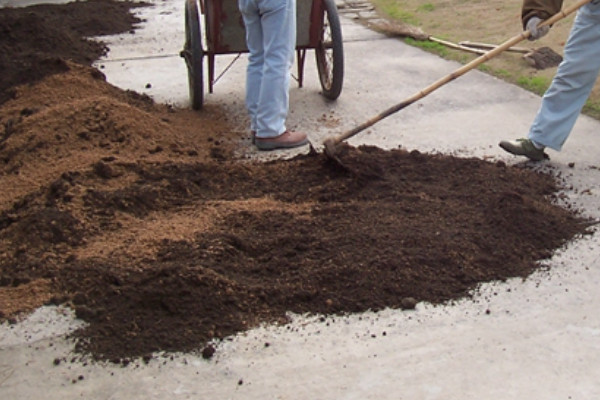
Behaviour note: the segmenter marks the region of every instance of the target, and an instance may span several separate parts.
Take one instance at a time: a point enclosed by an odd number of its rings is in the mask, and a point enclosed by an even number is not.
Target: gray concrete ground
[[[190,354],[179,354],[169,360],[125,367],[64,362],[53,366],[54,358],[72,357],[72,344],[63,337],[78,324],[68,309],[43,308],[16,325],[0,325],[0,399],[390,399],[545,399],[595,399],[600,397],[600,240],[598,233],[575,241],[548,261],[551,270],[537,273],[527,279],[485,284],[473,299],[442,307],[420,304],[414,312],[390,310],[325,320],[297,315],[289,327],[263,326],[220,344],[216,357],[209,362]],[[386,148],[402,148],[519,163],[496,146],[500,139],[523,137],[540,103],[541,98],[475,70],[353,138],[351,144],[367,143]],[[356,23],[357,7],[341,13],[346,66],[343,94],[336,102],[328,102],[319,95],[318,79],[311,53],[306,65],[305,87],[292,87],[290,127],[306,131],[316,146],[326,138],[351,128],[415,93],[460,66],[373,32]],[[180,106],[188,106],[186,69],[178,54],[183,42],[183,0],[152,0],[156,7],[138,11],[148,20],[137,34],[109,38],[111,51],[99,64],[111,83]],[[550,152],[552,160],[539,167],[553,171],[567,181],[566,200],[590,217],[600,218],[599,121],[581,116],[562,153]],[[243,105],[244,60],[242,56],[223,76],[205,101],[225,107],[242,135],[247,122]],[[253,157],[288,156],[290,152],[259,153],[242,141],[242,151]],[[217,71],[225,69],[232,57],[217,57]],[[0,0],[0,6],[18,2]]]

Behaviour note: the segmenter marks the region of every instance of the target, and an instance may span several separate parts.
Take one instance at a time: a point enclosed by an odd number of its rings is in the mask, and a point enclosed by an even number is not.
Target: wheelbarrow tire
[[[334,0],[323,0],[324,9],[323,22],[323,26],[320,39],[315,51],[318,72],[322,89],[322,94],[327,98],[333,100],[338,98],[342,89],[344,73],[344,66],[343,43],[339,17],[337,11],[337,7]]]
[[[185,47],[183,52],[187,67],[188,77],[188,81],[191,107],[195,110],[199,110],[203,107],[204,93],[203,70],[203,60],[204,52],[202,46],[200,21],[197,0],[186,0],[185,11],[185,28],[186,38]]]

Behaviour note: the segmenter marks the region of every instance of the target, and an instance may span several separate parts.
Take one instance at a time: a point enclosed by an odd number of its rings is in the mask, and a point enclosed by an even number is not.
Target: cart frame
[[[215,78],[215,55],[247,53],[244,24],[236,0],[185,0],[185,43],[180,55],[186,61],[191,107],[196,110],[202,109],[204,99],[204,76],[203,59],[206,55],[208,62],[208,92],[213,93],[215,83],[220,77]],[[317,68],[323,96],[331,100],[338,99],[342,89],[344,72],[343,44],[339,18],[334,0],[297,0],[297,37],[296,44],[298,81],[299,87],[303,86],[306,51],[314,48]],[[201,13],[204,17],[205,30],[203,35],[201,20]],[[206,49],[202,44],[206,39]],[[231,64],[223,72],[229,68]]]

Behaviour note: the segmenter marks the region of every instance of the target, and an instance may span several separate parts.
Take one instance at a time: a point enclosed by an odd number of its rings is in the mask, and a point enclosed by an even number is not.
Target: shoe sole
[[[301,142],[291,143],[278,143],[260,142],[259,140],[255,140],[256,147],[260,150],[267,151],[279,149],[288,149],[302,146],[308,143],[308,139],[306,139]]]

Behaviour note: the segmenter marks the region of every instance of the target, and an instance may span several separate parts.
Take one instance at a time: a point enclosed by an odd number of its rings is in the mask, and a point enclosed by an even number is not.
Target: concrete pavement
[[[442,307],[420,304],[413,313],[394,310],[321,320],[298,316],[289,327],[264,326],[223,342],[211,362],[190,354],[126,368],[80,362],[54,364],[54,359],[72,358],[72,345],[63,336],[78,323],[67,309],[43,308],[16,325],[0,325],[0,399],[391,399],[513,399],[599,399],[600,395],[600,240],[598,233],[573,242],[547,262],[551,270],[539,272],[527,279],[485,284],[473,299]],[[500,139],[523,137],[539,105],[540,97],[474,70],[355,137],[349,142],[374,144],[384,148],[404,148],[517,163],[523,160],[511,157],[496,146]],[[368,30],[354,20],[360,8],[354,7],[341,14],[346,70],[343,92],[335,103],[322,99],[312,53],[306,58],[304,88],[292,87],[289,126],[309,132],[311,142],[319,144],[327,137],[348,130],[458,68],[460,66]],[[187,106],[187,78],[184,64],[178,55],[183,43],[183,0],[153,0],[155,7],[138,10],[147,21],[138,33],[109,38],[110,54],[98,64],[111,83],[180,106]],[[552,160],[539,167],[560,174],[567,186],[566,200],[589,216],[600,219],[600,122],[581,116],[562,153],[549,152]],[[223,106],[241,133],[246,127],[243,92],[245,60],[243,56],[223,75],[205,101]],[[244,143],[246,154],[260,158],[283,156],[290,152],[259,153]],[[226,68],[232,57],[217,57],[217,72]]]

